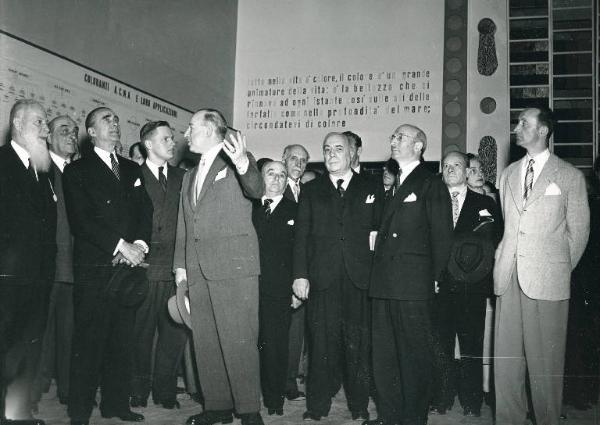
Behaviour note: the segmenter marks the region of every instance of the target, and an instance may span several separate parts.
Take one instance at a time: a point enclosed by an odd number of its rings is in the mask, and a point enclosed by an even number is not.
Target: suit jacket
[[[289,200],[294,201],[292,202],[297,202],[295,198],[291,187],[288,182],[288,184],[286,186],[283,196]],[[300,192],[301,194],[304,186],[304,184],[299,182],[300,190]]]
[[[38,173],[38,181],[31,176],[10,143],[0,147],[0,284],[31,283],[41,280],[54,280],[56,247],[56,204],[48,173]]]
[[[535,183],[527,202],[523,205],[523,187],[521,172],[526,157],[508,166],[502,174],[499,185],[501,205],[505,223],[504,236],[497,249],[494,273],[494,290],[497,296],[505,293],[510,283],[515,264],[521,289],[529,298],[543,300],[562,300],[570,298],[570,282],[571,272],[580,259],[587,243],[589,232],[589,209],[584,178],[582,173],[570,164],[551,154]]]
[[[194,285],[201,273],[207,280],[224,280],[260,275],[258,240],[252,222],[252,205],[251,198],[260,198],[263,193],[263,182],[254,158],[249,154],[250,163],[247,172],[243,175],[239,175],[235,167],[225,153],[221,151],[215,159],[206,177],[197,202],[194,202],[194,189],[199,166],[186,173],[183,180],[177,226],[177,233],[174,260],[174,268],[185,268],[187,272],[188,285]]]
[[[453,240],[462,235],[469,234],[482,223],[486,221],[485,217],[481,215],[482,211],[487,210],[494,221],[486,224],[477,230],[477,234],[491,242],[495,248],[502,237],[503,224],[501,215],[498,207],[495,201],[488,196],[477,193],[468,189],[456,225],[453,230]],[[476,284],[466,284],[453,282],[451,276],[446,274],[440,283],[440,293],[455,292],[492,294],[492,274],[490,270],[490,274],[481,282]],[[451,206],[451,197],[448,195],[448,200]]]
[[[56,240],[57,249],[56,260],[56,269],[54,281],[74,283],[73,268],[73,240],[67,216],[62,177],[62,173],[53,161],[51,169],[53,186],[57,199],[57,217]]]
[[[76,283],[86,283],[107,280],[112,273],[111,263],[116,246],[121,238],[128,242],[142,240],[149,245],[152,227],[152,204],[143,186],[143,178],[139,165],[129,160],[117,155],[120,171],[120,179],[116,178],[111,170],[93,150],[86,156],[66,166],[63,177],[64,190],[67,212],[74,239],[74,270]]]
[[[343,198],[340,197],[328,174],[323,175],[305,185],[300,195],[294,254],[294,279],[301,278],[309,279],[311,291],[327,290],[332,280],[339,279],[340,268],[344,267],[353,284],[360,289],[367,289],[369,285],[369,278],[373,255],[369,248],[369,236],[371,231],[377,231],[379,227],[383,196],[381,188],[354,172]]]
[[[153,206],[152,236],[150,244],[150,251],[146,259],[148,264],[147,275],[149,280],[173,281],[173,261],[179,204],[182,183],[185,170],[167,165],[168,169],[167,188],[164,193],[158,179],[152,173],[146,164],[142,164],[141,169],[145,188]]]
[[[267,217],[260,202],[255,203],[253,211],[252,220],[257,232],[260,252],[260,264],[261,274],[259,280],[260,293],[273,297],[290,298],[292,294],[292,274],[294,234],[298,205],[293,201],[283,197],[272,213]]]
[[[438,176],[433,175],[422,162],[407,177],[394,196],[386,202],[380,231],[378,236],[371,280],[370,296],[377,298],[404,300],[426,300],[434,295],[434,280],[440,281],[448,261],[452,239],[452,214],[447,187]]]

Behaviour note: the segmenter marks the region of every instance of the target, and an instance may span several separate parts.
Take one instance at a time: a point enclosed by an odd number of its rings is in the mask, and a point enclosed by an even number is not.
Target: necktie
[[[36,182],[39,181],[37,174],[31,160],[31,158],[29,158],[29,161],[28,172]]]
[[[534,172],[533,168],[534,160],[535,159],[530,159],[528,163],[528,164],[525,176],[524,185],[524,200],[525,202],[528,198],[531,192],[533,184]]]
[[[266,198],[263,202],[263,206],[265,215],[268,217],[269,217],[272,211],[271,209],[271,205],[273,201],[274,200],[270,198]]]
[[[119,165],[117,160],[115,156],[115,154],[111,153],[110,155],[111,163],[111,167],[112,171],[118,180],[120,180],[120,176]]]
[[[160,166],[162,167],[158,167],[158,170],[159,182],[164,193],[165,191],[166,193],[167,185],[167,181],[166,177],[163,172],[164,171],[164,167]]]
[[[395,180],[394,191],[394,196],[399,189],[401,185],[401,179],[402,171],[403,170],[399,169]]]
[[[293,190],[293,192],[296,202],[298,202],[300,189],[299,184],[298,182],[294,182],[294,185],[292,186]]]
[[[65,159],[63,166],[63,170],[64,172],[64,168],[70,163],[66,160]]]
[[[344,179],[338,179],[337,182],[337,189],[338,193],[342,199],[344,196],[345,190],[343,187]]]
[[[194,200],[194,204],[198,200],[201,190],[204,178],[202,176],[205,166],[205,162],[206,162],[204,157],[202,157],[199,163],[198,169],[197,172],[197,177],[195,183],[195,188],[194,193],[195,197]]]
[[[452,209],[453,219],[453,226],[455,227],[458,220],[460,211],[459,210],[459,205],[458,198],[459,192],[454,190],[451,194]]]

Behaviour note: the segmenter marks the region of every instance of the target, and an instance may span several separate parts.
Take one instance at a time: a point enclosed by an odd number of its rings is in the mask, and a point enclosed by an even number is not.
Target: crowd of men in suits
[[[547,150],[553,128],[552,112],[541,107],[523,110],[515,130],[517,141],[528,153],[504,171],[499,182],[499,203],[485,193],[480,161],[459,152],[447,152],[441,163],[442,174],[432,173],[423,161],[428,136],[412,123],[398,126],[389,139],[391,158],[384,165],[382,179],[366,173],[361,166],[362,138],[351,131],[327,133],[321,147],[326,172],[307,183],[302,183],[310,153],[301,145],[286,146],[281,161],[262,159],[259,165],[247,148],[246,136],[231,130],[220,111],[204,108],[193,115],[185,135],[190,151],[201,155],[200,163],[187,173],[169,164],[176,151],[168,121],[149,121],[140,131],[140,144],[131,148],[130,157],[140,155],[139,164],[115,153],[121,137],[118,116],[107,106],[92,110],[84,122],[92,147],[76,161],[78,125],[66,115],[48,121],[43,107],[33,100],[19,100],[10,112],[11,142],[0,148],[0,420],[1,424],[44,424],[32,417],[32,408],[54,376],[60,402],[66,404],[72,425],[89,424],[99,386],[101,417],[137,422],[145,418],[130,407],[147,407],[148,398],[168,409],[176,407],[177,372],[188,338],[185,328],[174,323],[166,307],[174,295],[183,303],[179,309],[191,331],[194,357],[203,395],[203,411],[187,419],[189,425],[231,424],[235,413],[244,425],[261,425],[261,397],[269,415],[284,415],[284,400],[307,400],[303,420],[316,422],[329,415],[333,398],[343,386],[351,417],[365,425],[426,424],[428,414],[445,414],[457,394],[465,416],[480,416],[483,399],[482,357],[487,299],[496,294],[494,355],[496,424],[522,424],[530,413],[541,424],[559,423],[571,272],[585,249],[589,230],[589,211],[583,174]],[[299,390],[296,379],[307,352],[306,394]],[[368,405],[372,396],[377,408],[377,419],[369,418]],[[526,373],[533,411],[527,412]]]

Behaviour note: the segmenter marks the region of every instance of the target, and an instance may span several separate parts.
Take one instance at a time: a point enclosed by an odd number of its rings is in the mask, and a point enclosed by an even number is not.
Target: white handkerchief
[[[219,171],[215,178],[215,182],[222,179],[226,177],[227,172],[227,168],[223,168],[223,169]]]
[[[370,204],[368,203],[373,203],[375,200],[375,195],[373,194],[369,194],[371,195],[368,195],[365,201],[365,203]]]
[[[139,177],[134,183],[134,187],[137,187],[141,185],[141,181]]]
[[[413,193],[412,193],[406,197],[403,201],[404,203],[411,202],[415,202],[417,199],[416,195]]]
[[[479,216],[484,217],[491,217],[491,213],[486,209],[484,209],[479,211]]]
[[[562,192],[561,191],[559,187],[559,186],[554,183],[550,183],[547,187],[545,191],[545,196],[552,196],[561,195]]]
[[[286,223],[289,225],[293,226],[295,223],[293,219],[291,220],[290,220]]]

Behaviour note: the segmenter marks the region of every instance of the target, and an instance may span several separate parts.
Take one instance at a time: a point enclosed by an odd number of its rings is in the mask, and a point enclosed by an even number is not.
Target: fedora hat
[[[465,283],[478,283],[482,281],[489,275],[493,268],[494,256],[494,246],[491,240],[479,233],[475,232],[469,232],[457,236],[453,243],[447,270],[454,281]]]
[[[187,294],[187,285],[181,285],[176,288],[176,294],[169,299],[167,305],[170,317],[178,324],[184,324],[191,329],[190,307],[190,303]]]

